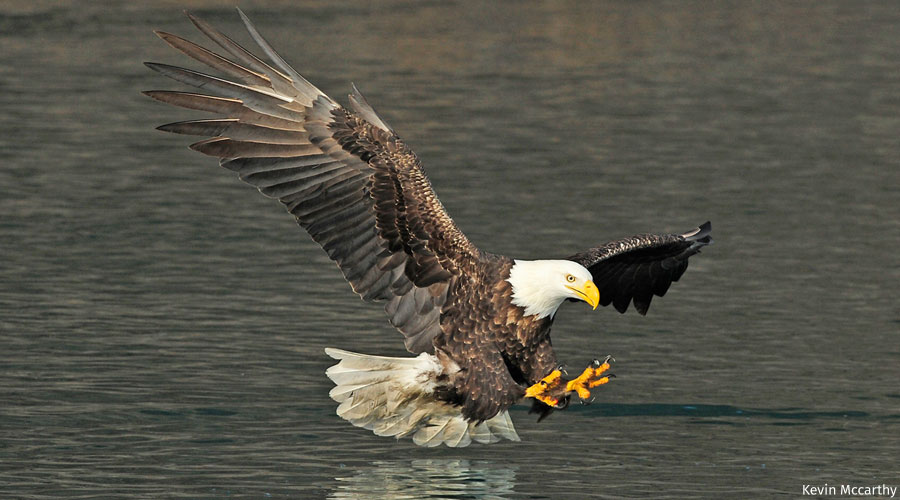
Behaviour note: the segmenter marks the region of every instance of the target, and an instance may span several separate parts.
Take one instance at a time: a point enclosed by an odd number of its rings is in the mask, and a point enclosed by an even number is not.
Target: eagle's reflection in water
[[[336,477],[329,499],[389,499],[393,500],[443,498],[451,499],[504,500],[512,496],[516,478],[515,468],[488,461],[449,459],[424,459],[418,460],[378,461],[367,467],[346,468],[344,473]]]

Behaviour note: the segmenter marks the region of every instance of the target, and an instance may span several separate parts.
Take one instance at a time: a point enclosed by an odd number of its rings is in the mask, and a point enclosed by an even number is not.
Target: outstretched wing
[[[170,78],[217,95],[171,91],[149,91],[144,93],[154,99],[181,107],[216,113],[220,118],[172,123],[158,128],[168,132],[210,137],[189,146],[196,151],[220,158],[220,164],[269,197],[278,199],[338,265],[355,292],[367,301],[384,300],[391,323],[405,335],[407,349],[414,353],[432,350],[432,338],[440,332],[439,317],[453,279],[479,259],[481,255],[450,219],[432,188],[416,156],[368,104],[354,85],[350,100],[352,111],[345,109],[298,74],[265,41],[243,13],[239,11],[248,32],[273,65],[266,63],[202,20],[188,14],[194,25],[224,51],[222,56],[170,33],[156,33],[171,46],[222,74],[224,78],[164,64],[146,63],[150,68]]]
[[[678,281],[687,268],[689,257],[699,252],[702,247],[711,243],[711,223],[707,222],[686,234],[648,234],[634,236],[611,242],[571,256],[567,258],[578,263],[589,269],[600,292],[600,304],[606,306],[612,303],[617,311],[624,313],[632,301],[639,314],[646,314],[653,296],[664,296],[672,282]]]

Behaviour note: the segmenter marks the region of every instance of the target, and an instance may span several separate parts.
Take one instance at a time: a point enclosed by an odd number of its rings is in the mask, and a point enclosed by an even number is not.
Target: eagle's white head
[[[507,281],[513,286],[512,303],[524,309],[524,315],[537,315],[538,319],[548,316],[552,317],[565,299],[583,300],[596,309],[599,302],[599,290],[593,282],[591,273],[580,264],[566,260],[537,260],[533,261],[515,260]]]

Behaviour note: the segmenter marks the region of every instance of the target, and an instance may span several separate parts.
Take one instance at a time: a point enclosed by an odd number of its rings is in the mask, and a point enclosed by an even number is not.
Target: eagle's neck
[[[512,304],[523,308],[525,316],[535,315],[537,320],[547,317],[552,318],[566,297],[554,287],[548,284],[548,270],[555,261],[549,260],[537,260],[533,261],[515,260],[507,279],[512,287]]]

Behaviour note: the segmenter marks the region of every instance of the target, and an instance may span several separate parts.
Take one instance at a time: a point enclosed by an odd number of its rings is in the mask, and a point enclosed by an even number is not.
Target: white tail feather
[[[469,422],[462,416],[460,408],[434,398],[438,375],[450,375],[436,356],[425,353],[413,358],[399,358],[365,355],[326,347],[325,353],[340,361],[325,372],[336,385],[329,393],[330,397],[340,403],[336,413],[354,425],[368,429],[380,436],[412,437],[415,444],[430,447],[445,444],[451,447],[464,447],[473,442],[492,443],[505,439],[519,441],[507,410],[484,422]]]

